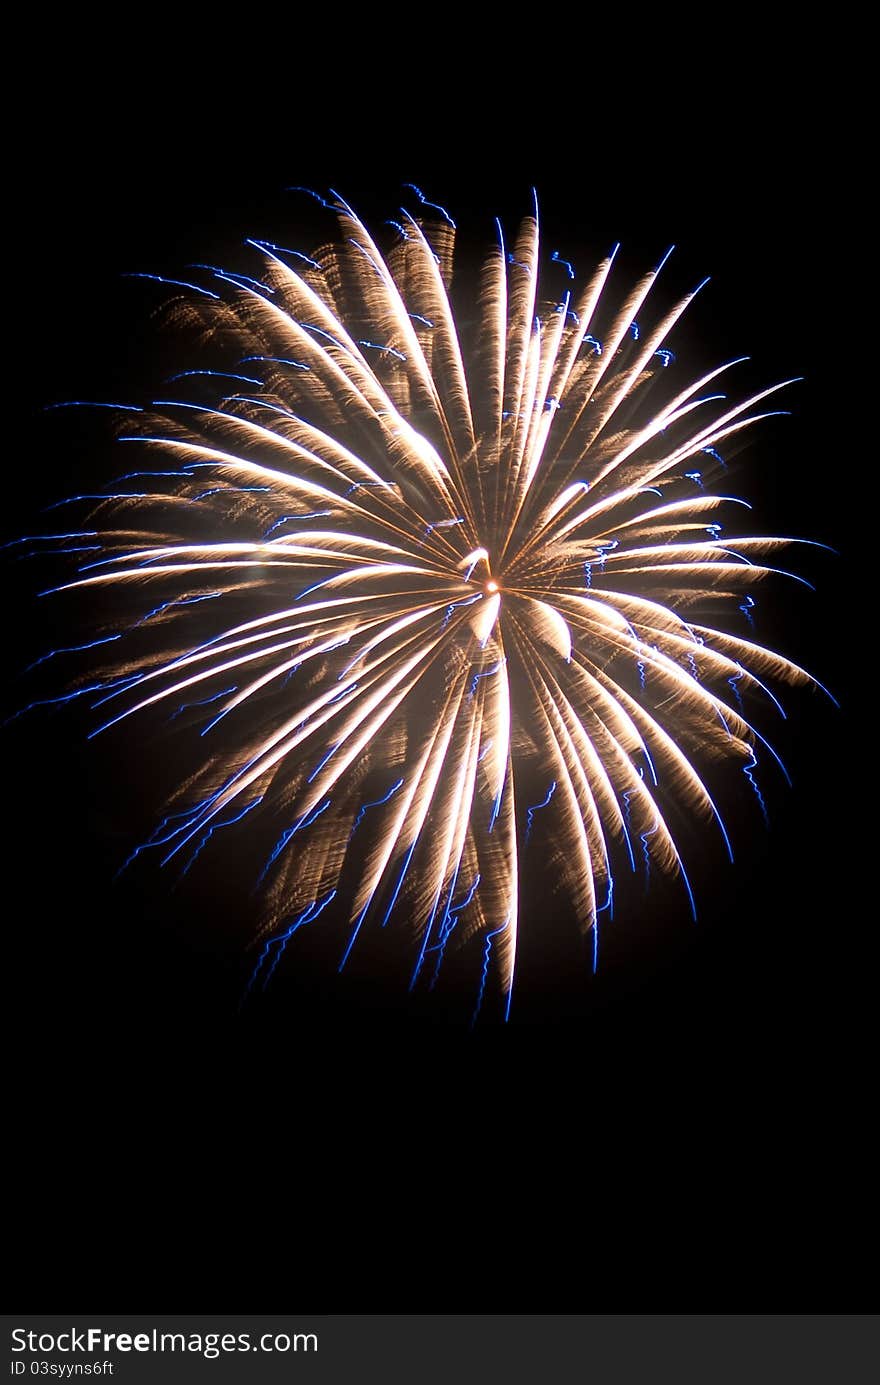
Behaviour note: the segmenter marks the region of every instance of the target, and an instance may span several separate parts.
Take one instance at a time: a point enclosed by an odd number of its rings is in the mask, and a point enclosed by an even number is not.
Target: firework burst
[[[516,965],[520,876],[539,813],[552,875],[594,947],[600,914],[611,909],[614,867],[653,866],[681,878],[684,899],[694,901],[663,807],[675,801],[728,837],[703,776],[710,760],[727,759],[750,775],[762,737],[744,717],[745,699],[777,701],[768,682],[806,683],[805,671],[746,637],[751,589],[770,574],[782,537],[721,537],[720,513],[742,502],[706,489],[724,443],[766,415],[779,385],[730,404],[718,384],[737,361],[682,382],[667,340],[695,294],[658,313],[650,292],[662,264],[623,295],[610,288],[614,253],[579,287],[572,267],[555,252],[541,275],[537,209],[508,248],[500,233],[460,320],[450,300],[455,229],[448,215],[416,192],[419,219],[403,214],[386,254],[342,198],[328,198],[342,235],[310,255],[252,241],[264,264],[259,279],[205,266],[191,284],[181,282],[176,310],[195,321],[229,368],[183,371],[193,394],[220,385],[222,400],[162,400],[132,415],[122,438],[139,460],[111,490],[91,498],[93,518],[80,530],[103,547],[63,589],[123,589],[138,608],[133,622],[89,642],[124,655],[79,691],[96,694],[104,733],[154,712],[200,717],[202,767],[146,845],[184,869],[244,818],[264,855],[256,868],[266,908],[250,987],[266,985],[292,937],[327,910],[348,917],[341,966],[370,932],[388,924],[406,933],[413,985],[433,986],[452,949],[471,949],[478,1006],[491,983],[508,1013]],[[706,622],[705,612],[732,615],[733,634]],[[543,283],[565,281],[570,291],[549,297]]]

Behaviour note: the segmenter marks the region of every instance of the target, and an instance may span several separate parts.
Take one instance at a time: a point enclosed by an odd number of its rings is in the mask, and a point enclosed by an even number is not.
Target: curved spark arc
[[[450,292],[456,231],[446,213],[438,220],[403,210],[387,255],[347,203],[330,194],[342,235],[310,257],[250,240],[263,262],[263,278],[221,272],[225,297],[204,290],[186,309],[200,326],[222,326],[240,347],[231,369],[180,371],[174,379],[219,377],[255,387],[210,406],[183,399],[159,401],[129,422],[125,442],[139,442],[177,469],[128,473],[162,480],[164,489],[100,494],[84,534],[100,536],[106,552],[58,590],[151,589],[151,613],[175,635],[166,656],[134,654],[109,671],[100,702],[114,703],[102,733],[154,707],[205,711],[204,795],[173,818],[179,826],[134,851],[174,839],[166,860],[209,851],[215,830],[247,817],[251,833],[262,823],[272,852],[260,875],[267,905],[259,967],[277,944],[269,975],[298,928],[332,904],[347,911],[343,966],[368,928],[395,922],[412,947],[412,986],[454,947],[471,948],[481,1004],[490,971],[509,1014],[519,927],[520,872],[536,806],[552,829],[554,870],[586,933],[611,901],[614,856],[677,873],[693,899],[662,805],[675,796],[730,838],[697,765],[700,749],[731,758],[753,787],[756,743],[768,744],[743,713],[746,696],[782,707],[767,681],[807,683],[810,675],[783,656],[697,618],[707,603],[741,613],[744,591],[785,571],[764,560],[792,539],[725,535],[713,518],[747,502],[710,491],[688,464],[767,415],[757,411],[781,384],[731,404],[714,384],[738,359],[683,383],[666,342],[703,284],[650,321],[656,282],[669,256],[613,301],[614,250],[575,294],[552,298],[543,279],[568,264],[553,255],[543,271],[537,204],[508,248],[501,232],[483,267],[474,328],[459,322]],[[184,608],[205,601],[215,622],[211,636],[187,647]],[[519,783],[537,777],[554,789],[538,804]],[[660,407],[646,408],[647,388],[657,380],[668,393]],[[89,649],[122,641],[124,630],[75,647]]]

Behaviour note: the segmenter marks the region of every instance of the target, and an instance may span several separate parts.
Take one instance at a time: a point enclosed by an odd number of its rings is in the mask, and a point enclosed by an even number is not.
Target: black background
[[[788,694],[791,722],[781,735],[795,790],[772,786],[769,834],[740,806],[736,866],[707,855],[700,876],[700,925],[645,909],[638,891],[622,906],[596,981],[574,985],[548,973],[507,1028],[464,1033],[412,1012],[391,988],[283,977],[261,1010],[239,1019],[243,929],[221,887],[174,896],[148,873],[113,887],[110,878],[153,808],[141,795],[145,756],[86,746],[77,714],[20,717],[4,734],[7,792],[8,988],[15,1058],[8,1144],[23,1160],[14,1188],[23,1297],[122,1306],[456,1310],[604,1310],[648,1300],[654,1305],[858,1307],[865,1301],[856,1258],[864,1187],[870,852],[861,804],[871,772],[854,697],[868,673],[852,563],[864,534],[851,372],[855,344],[844,312],[860,278],[848,113],[817,100],[815,73],[777,47],[667,58],[635,77],[615,45],[615,79],[577,78],[554,33],[538,75],[468,62],[390,70],[388,56],[344,75],[327,56],[288,51],[263,27],[257,36],[228,35],[221,59],[179,42],[121,43],[115,55],[60,50],[34,73],[41,119],[26,128],[10,178],[17,227],[10,324],[17,356],[6,415],[22,426],[7,464],[11,535],[41,529],[41,505],[113,473],[95,415],[42,413],[53,399],[125,397],[162,377],[165,351],[149,316],[160,299],[119,275],[131,269],[173,274],[192,260],[232,256],[246,233],[289,241],[304,205],[282,193],[287,185],[336,186],[374,225],[398,206],[400,184],[414,179],[479,235],[497,212],[511,225],[537,185],[548,242],[585,266],[619,238],[635,268],[677,243],[676,285],[714,276],[685,337],[706,364],[748,351],[759,381],[804,374],[786,402],[793,417],[768,422],[738,462],[737,486],[756,502],[756,529],[809,535],[835,546],[841,556],[806,563],[819,593],[779,590],[763,599],[758,635],[810,666],[842,701],[839,713],[819,696]],[[10,705],[16,707],[19,671],[48,634],[26,564],[9,564]],[[840,59],[812,34],[808,56],[839,73]]]

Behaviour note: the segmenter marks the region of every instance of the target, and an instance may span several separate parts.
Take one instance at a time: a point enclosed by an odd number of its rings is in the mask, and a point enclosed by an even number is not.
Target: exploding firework
[[[142,461],[89,503],[94,517],[73,534],[102,547],[63,589],[123,589],[138,609],[128,623],[82,645],[122,656],[78,692],[93,695],[106,734],[154,711],[199,718],[201,767],[145,846],[186,870],[242,819],[263,855],[255,867],[265,905],[250,988],[266,985],[294,935],[327,911],[348,918],[340,967],[370,932],[391,924],[411,948],[411,985],[433,986],[453,949],[472,957],[477,1009],[491,986],[508,1014],[516,964],[521,872],[540,816],[544,858],[594,952],[600,917],[612,911],[613,871],[656,867],[677,877],[692,908],[692,892],[664,813],[675,802],[728,837],[704,778],[706,764],[725,758],[751,777],[762,736],[744,717],[745,699],[777,701],[769,681],[808,682],[804,670],[749,638],[750,592],[786,538],[722,537],[718,514],[743,502],[707,489],[725,443],[760,418],[780,384],[730,405],[717,385],[736,360],[684,382],[667,341],[694,293],[661,313],[650,292],[662,263],[622,296],[612,291],[613,252],[579,288],[572,266],[554,252],[541,276],[537,209],[508,248],[500,231],[462,318],[451,298],[455,225],[416,190],[418,218],[404,214],[384,255],[358,216],[335,194],[325,201],[342,234],[310,256],[259,241],[260,278],[205,267],[192,283],[180,281],[175,308],[195,323],[229,369],[192,368],[179,376],[194,395],[213,387],[213,401],[162,400],[130,415],[122,439]],[[544,282],[566,283],[568,292],[548,296]]]

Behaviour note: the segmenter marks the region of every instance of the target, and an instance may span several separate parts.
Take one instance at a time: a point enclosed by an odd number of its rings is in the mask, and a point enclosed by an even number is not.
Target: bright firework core
[[[542,258],[536,209],[509,243],[499,240],[484,263],[473,338],[461,339],[454,306],[454,224],[418,192],[420,219],[406,213],[386,254],[340,197],[317,200],[339,219],[340,236],[311,255],[252,240],[252,274],[201,267],[210,285],[169,279],[203,339],[233,344],[228,359],[196,359],[174,394],[139,411],[122,432],[131,460],[115,489],[82,498],[89,559],[67,589],[125,588],[131,596],[130,628],[56,652],[104,648],[103,681],[89,680],[107,734],[134,715],[175,721],[176,746],[191,729],[179,793],[146,847],[185,872],[230,829],[252,846],[265,909],[249,991],[261,988],[318,926],[337,930],[340,967],[372,941],[410,949],[411,987],[434,989],[449,954],[458,949],[473,979],[472,1013],[494,989],[498,1014],[508,1015],[516,961],[523,873],[546,867],[582,929],[586,965],[595,965],[598,934],[633,875],[664,871],[679,880],[683,904],[694,901],[665,813],[674,803],[730,841],[699,765],[726,760],[743,775],[763,811],[756,764],[767,743],[746,717],[782,709],[769,683],[811,681],[799,666],[754,642],[751,589],[780,573],[775,556],[788,539],[728,534],[745,503],[714,487],[724,442],[767,413],[764,402],[780,385],[735,402],[722,377],[738,360],[684,379],[667,341],[695,293],[657,307],[651,289],[666,259],[636,283],[616,284],[615,251],[584,277],[557,252]],[[169,638],[139,643],[144,624]]]

